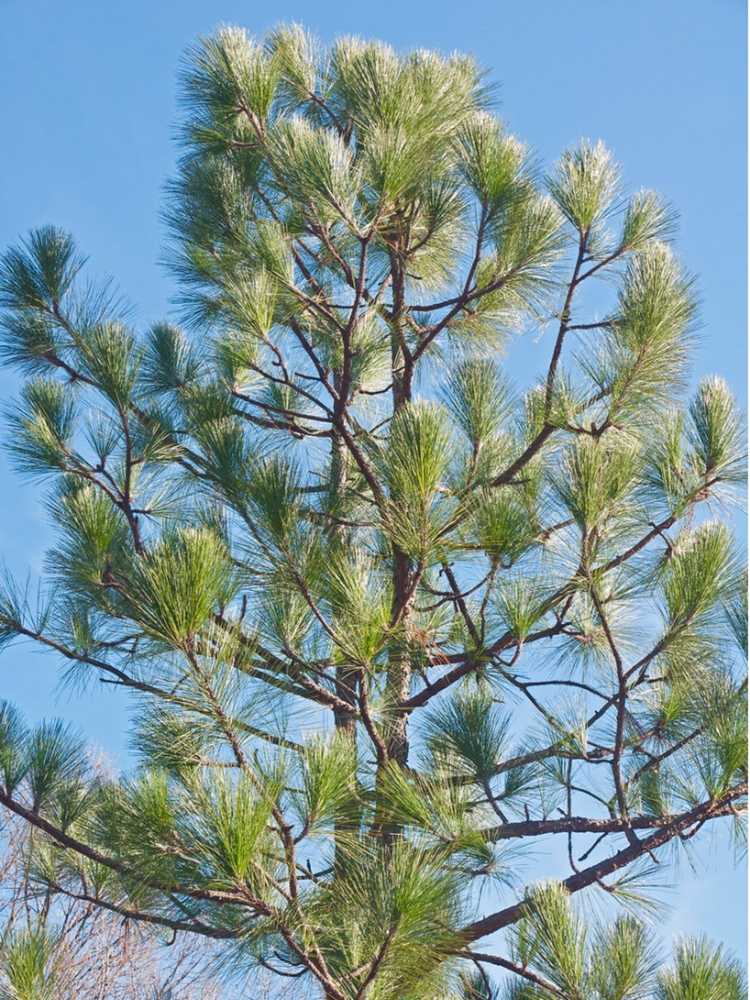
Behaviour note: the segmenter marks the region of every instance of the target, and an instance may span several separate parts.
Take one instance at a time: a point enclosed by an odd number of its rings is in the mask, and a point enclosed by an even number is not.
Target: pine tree
[[[183,155],[168,197],[169,262],[178,284],[183,329],[166,322],[136,333],[116,294],[84,276],[85,260],[66,232],[44,227],[4,254],[0,271],[4,359],[26,377],[6,438],[17,468],[45,484],[57,536],[39,603],[9,580],[0,605],[2,640],[29,639],[57,653],[73,683],[106,682],[133,693],[135,769],[114,781],[92,774],[81,740],[52,723],[30,730],[10,704],[0,714],[1,804],[34,827],[33,879],[130,919],[216,941],[231,976],[262,966],[327,1000],[438,1000],[498,997],[494,972],[510,972],[506,997],[580,1000],[716,1000],[744,996],[741,970],[705,940],[683,942],[661,972],[644,922],[648,885],[668,876],[669,852],[718,829],[740,838],[746,783],[743,578],[724,506],[744,480],[741,418],[724,381],[707,377],[689,399],[690,351],[696,324],[696,289],[670,249],[675,215],[652,191],[624,194],[617,164],[602,143],[580,142],[545,176],[493,113],[493,94],[473,60],[344,38],[327,51],[299,27],[282,27],[259,43],[233,27],[199,43],[187,58],[183,79]],[[522,393],[504,371],[503,345],[523,330],[539,333],[540,380]],[[541,847],[560,843],[558,882],[542,881],[533,868]],[[636,910],[584,921],[576,894]]]

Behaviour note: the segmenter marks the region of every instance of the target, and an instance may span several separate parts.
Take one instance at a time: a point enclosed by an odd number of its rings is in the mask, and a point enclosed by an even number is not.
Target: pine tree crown
[[[228,976],[260,967],[303,980],[327,1000],[487,1000],[500,995],[485,968],[506,970],[508,1000],[725,1000],[745,994],[740,967],[704,939],[682,942],[665,970],[644,923],[654,863],[714,824],[741,840],[746,787],[745,582],[725,509],[745,480],[743,421],[726,383],[712,376],[687,395],[697,312],[695,285],[671,249],[676,214],[652,191],[625,192],[618,165],[602,142],[581,141],[546,174],[493,112],[493,91],[472,59],[343,38],[327,49],[299,26],[280,26],[262,42],[227,27],[189,51],[182,74],[182,157],[168,193],[166,259],[178,285],[180,319],[136,332],[112,287],[86,282],[86,261],[68,234],[47,226],[5,252],[0,263],[3,359],[25,377],[18,401],[7,413],[6,448],[20,472],[44,483],[57,535],[38,602],[9,578],[0,595],[0,641],[30,638],[60,656],[70,683],[108,682],[133,692],[133,773],[107,779],[91,770],[81,738],[59,722],[28,729],[12,705],[0,708],[0,803],[36,828],[31,871],[52,895],[85,897],[123,917],[216,942]],[[8,997],[50,982],[51,940],[35,929],[4,948]],[[544,374],[524,392],[507,376],[501,354],[529,327],[548,332],[538,347]],[[520,862],[545,836],[562,843],[559,882],[542,883]],[[600,892],[636,913],[587,922],[572,896]],[[506,943],[488,953],[479,942],[504,929]]]

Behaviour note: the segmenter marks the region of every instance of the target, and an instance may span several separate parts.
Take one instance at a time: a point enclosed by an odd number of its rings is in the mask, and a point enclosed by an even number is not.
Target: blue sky
[[[628,186],[657,188],[679,209],[682,222],[676,245],[688,268],[699,276],[702,327],[695,372],[722,374],[745,403],[746,341],[746,206],[745,5],[742,0],[507,0],[383,0],[376,4],[323,0],[313,3],[278,0],[272,4],[151,0],[105,3],[88,0],[0,0],[0,82],[3,149],[0,159],[0,247],[32,227],[51,222],[71,230],[91,260],[93,273],[113,276],[135,307],[135,320],[143,325],[169,314],[173,284],[158,263],[165,230],[159,216],[164,185],[175,163],[176,75],[183,48],[221,23],[239,23],[258,34],[279,21],[299,20],[328,40],[341,33],[380,37],[400,48],[425,47],[472,52],[499,85],[500,114],[546,165],[580,137],[603,138],[621,162]],[[703,839],[694,874],[683,860],[664,933],[704,929],[741,953],[745,943],[744,869],[733,869],[725,839]],[[78,698],[52,695],[59,664],[24,647],[14,647],[0,655],[0,694],[19,703],[33,719],[53,713],[74,719],[116,758],[125,751],[123,703],[108,689]],[[0,455],[0,551],[14,572],[37,574],[50,539],[37,488],[19,482]],[[508,358],[513,373],[523,382],[541,367],[547,346],[529,338]],[[0,372],[0,397],[14,392],[15,378]]]

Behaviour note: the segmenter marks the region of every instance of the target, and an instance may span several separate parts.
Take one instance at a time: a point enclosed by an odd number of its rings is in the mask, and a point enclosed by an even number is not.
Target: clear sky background
[[[688,268],[698,276],[703,325],[695,372],[722,374],[745,404],[746,340],[746,17],[744,0],[382,0],[377,3],[338,0],[253,2],[180,0],[0,0],[0,248],[34,227],[51,222],[69,229],[91,259],[92,274],[113,276],[135,307],[135,321],[142,326],[170,314],[174,284],[158,263],[165,232],[160,217],[164,183],[175,167],[176,74],[184,47],[222,23],[239,23],[258,35],[278,21],[302,21],[327,41],[343,33],[382,38],[400,49],[423,47],[472,52],[499,85],[500,114],[546,166],[579,137],[603,138],[623,165],[628,186],[657,188],[679,209],[682,222],[676,245]],[[60,663],[20,645],[0,654],[0,696],[16,701],[33,720],[55,713],[74,720],[118,761],[126,757],[126,704],[107,688],[79,697],[54,693]],[[745,873],[732,865],[727,839],[703,837],[692,870],[683,859],[662,931],[666,935],[703,929],[743,955],[746,940]],[[12,570],[36,581],[50,537],[37,488],[21,483],[0,455],[0,553]],[[542,367],[549,345],[528,338],[508,358],[512,372],[523,384]],[[14,394],[17,380],[0,372],[0,398]]]

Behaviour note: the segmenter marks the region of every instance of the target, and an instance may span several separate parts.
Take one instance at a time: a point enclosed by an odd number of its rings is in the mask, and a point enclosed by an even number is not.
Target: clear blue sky
[[[112,275],[136,307],[136,320],[143,324],[166,316],[173,285],[158,263],[164,232],[159,216],[163,186],[175,163],[176,75],[181,52],[196,36],[224,23],[239,23],[258,34],[279,21],[300,20],[327,40],[346,33],[380,37],[400,48],[425,47],[472,52],[500,85],[501,115],[546,165],[578,137],[603,138],[622,162],[627,184],[659,189],[680,211],[682,220],[677,246],[688,267],[698,275],[704,328],[695,371],[721,373],[745,402],[746,210],[745,3],[741,0],[405,0],[243,3],[232,0],[131,0],[109,3],[91,0],[0,0],[0,112],[3,141],[0,159],[0,247],[32,227],[51,222],[69,228],[91,258],[94,273]],[[745,941],[744,870],[731,868],[724,838],[703,842],[693,875],[684,861],[664,933],[704,929],[742,954]],[[19,646],[0,654],[0,694],[18,702],[33,719],[55,712],[77,721],[116,757],[124,752],[125,708],[109,690],[77,699],[51,694],[58,672],[56,662]],[[38,573],[49,538],[37,488],[20,483],[0,456],[0,550],[13,571]],[[517,376],[528,378],[541,367],[545,343],[527,342],[511,362]],[[0,396],[14,392],[15,379],[1,373]]]

